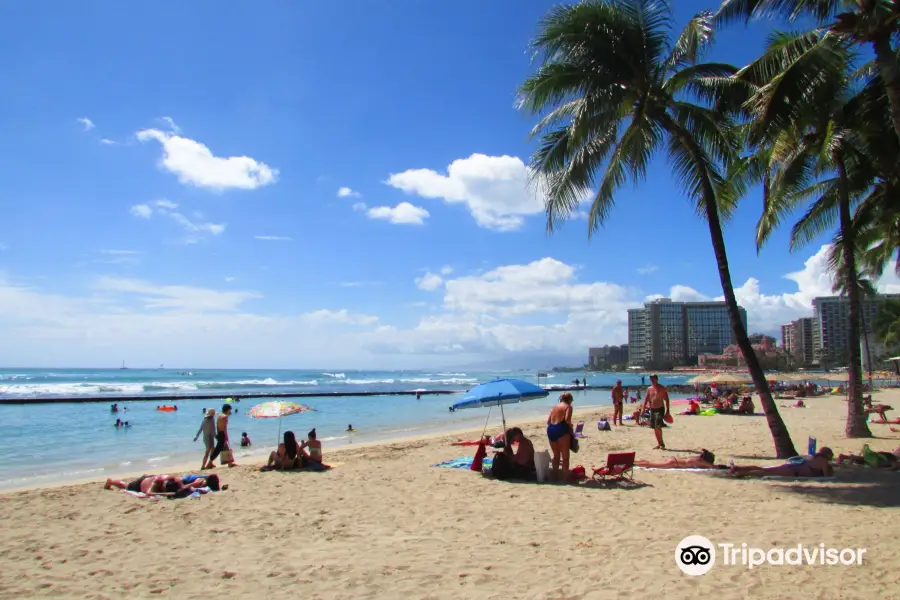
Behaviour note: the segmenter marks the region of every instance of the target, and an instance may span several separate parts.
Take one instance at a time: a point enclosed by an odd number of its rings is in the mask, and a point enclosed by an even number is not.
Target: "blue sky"
[[[587,345],[625,342],[625,309],[655,294],[694,299],[721,294],[707,231],[659,161],[642,187],[622,189],[610,224],[589,242],[585,220],[576,218],[552,236],[546,236],[540,202],[524,186],[532,118],[513,109],[515,89],[532,69],[526,45],[552,1],[434,2],[404,0],[126,3],[96,0],[83,2],[6,3],[2,10],[0,96],[3,225],[0,229],[0,322],[10,342],[0,347],[0,364],[102,366],[127,358],[132,363],[235,367],[409,367],[452,364],[515,353],[585,354]],[[830,288],[819,243],[791,256],[783,230],[758,257],[752,237],[760,199],[753,193],[726,229],[733,276],[753,330],[773,331],[783,321],[809,312],[809,298]],[[770,23],[727,29],[710,58],[742,64],[758,53]],[[678,0],[678,25],[712,2]]]

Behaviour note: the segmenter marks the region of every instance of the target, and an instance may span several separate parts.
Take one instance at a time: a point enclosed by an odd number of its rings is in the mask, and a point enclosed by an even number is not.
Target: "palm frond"
[[[724,24],[740,21],[747,22],[751,20],[778,17],[784,18],[792,21],[804,16],[810,16],[821,22],[827,22],[838,13],[849,8],[852,3],[847,0],[723,0],[715,16],[717,22]]]
[[[713,20],[714,16],[711,11],[702,11],[693,17],[684,28],[674,44],[666,63],[666,70],[676,70],[682,67],[696,64],[713,40]]]

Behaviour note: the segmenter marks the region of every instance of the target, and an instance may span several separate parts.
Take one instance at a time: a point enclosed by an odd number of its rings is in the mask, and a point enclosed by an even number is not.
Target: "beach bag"
[[[509,457],[503,453],[495,453],[491,465],[491,475],[498,480],[506,480],[511,478],[512,474],[512,466]]]
[[[535,452],[534,460],[536,475],[537,482],[544,482],[547,478],[550,468],[551,458],[549,452],[545,450],[546,451]]]
[[[233,452],[229,449],[225,449],[220,454],[220,462],[223,464],[234,462]]]
[[[579,452],[580,447],[579,443],[579,439],[573,436],[571,437],[570,446],[570,450],[575,453]]]
[[[578,465],[572,469],[570,473],[570,477],[573,482],[577,482],[582,480],[586,478],[586,471],[585,467],[581,465]]]

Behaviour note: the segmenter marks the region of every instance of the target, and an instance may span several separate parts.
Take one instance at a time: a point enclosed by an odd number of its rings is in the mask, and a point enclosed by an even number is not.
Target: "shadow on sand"
[[[855,506],[894,508],[900,507],[900,473],[882,471],[856,467],[835,469],[835,474],[839,481],[813,485],[801,482],[777,485],[780,491],[796,494],[825,503]]]

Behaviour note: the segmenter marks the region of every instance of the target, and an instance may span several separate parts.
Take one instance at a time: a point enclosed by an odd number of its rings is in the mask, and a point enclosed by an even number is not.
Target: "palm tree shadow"
[[[862,468],[837,471],[842,481],[811,485],[800,482],[775,486],[781,491],[795,494],[824,503],[852,506],[865,506],[881,508],[900,508],[900,481],[896,473],[882,472]]]

